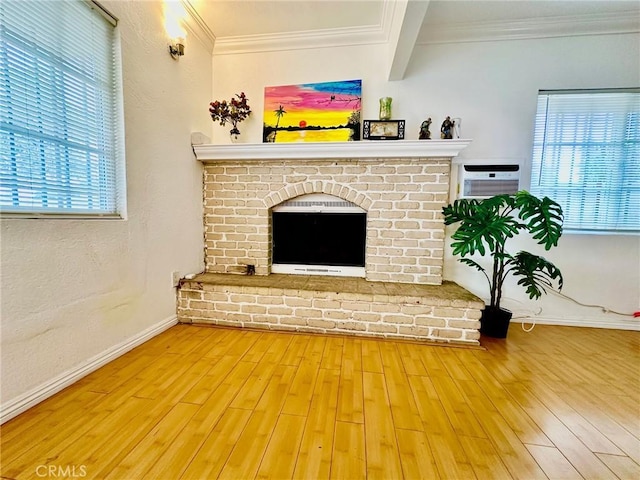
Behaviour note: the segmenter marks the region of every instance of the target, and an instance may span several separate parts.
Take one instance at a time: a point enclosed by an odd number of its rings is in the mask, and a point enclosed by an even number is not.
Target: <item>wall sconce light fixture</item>
[[[183,2],[175,0],[164,0],[163,9],[164,24],[169,42],[168,50],[172,58],[175,60],[184,55],[185,51],[184,41],[187,34],[183,26],[187,15]]]
[[[177,60],[179,57],[184,55],[184,45],[181,40],[182,39],[178,39],[174,44],[170,44],[169,47],[169,52],[172,57],[173,58]]]

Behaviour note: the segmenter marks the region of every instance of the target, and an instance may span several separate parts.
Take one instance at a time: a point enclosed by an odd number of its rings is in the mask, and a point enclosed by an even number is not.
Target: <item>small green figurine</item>
[[[432,119],[429,117],[427,120],[423,121],[420,127],[419,138],[420,139],[431,139],[431,133],[429,129],[432,122]]]

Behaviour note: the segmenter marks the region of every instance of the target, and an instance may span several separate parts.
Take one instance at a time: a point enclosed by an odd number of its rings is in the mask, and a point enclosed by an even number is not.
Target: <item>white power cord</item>
[[[525,322],[521,322],[521,327],[523,331],[528,333],[532,331],[536,324],[534,319],[531,323],[531,327],[530,328],[526,328],[525,326]]]
[[[626,317],[633,317],[634,313],[626,313],[613,310],[601,305],[589,304],[583,303],[563,293],[552,290],[549,292],[568,300],[578,305],[589,308],[598,308],[604,313],[610,313]],[[521,328],[528,333],[532,331],[536,324],[534,317],[538,316],[542,313],[543,309],[540,307],[537,312],[533,313],[532,315],[513,317],[514,318],[531,318],[530,327],[527,327],[527,322],[521,322]],[[509,300],[519,304],[524,305],[524,303],[510,297]]]
[[[600,309],[604,313],[610,313],[622,316],[629,317],[633,317],[634,313],[629,313],[621,312],[611,309],[601,305],[589,304],[583,303],[567,295],[557,291],[551,290],[550,292],[562,298],[569,300],[578,305],[590,308],[596,308]]]

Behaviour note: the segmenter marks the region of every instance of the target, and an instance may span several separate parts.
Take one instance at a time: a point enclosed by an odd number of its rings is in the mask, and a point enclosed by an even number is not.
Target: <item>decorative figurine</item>
[[[432,122],[432,119],[429,117],[427,120],[423,121],[420,127],[419,135],[419,139],[431,139],[431,133],[429,129]]]
[[[453,137],[452,132],[453,126],[454,128],[454,123],[448,115],[442,124],[441,129],[441,138],[444,139],[452,139]]]

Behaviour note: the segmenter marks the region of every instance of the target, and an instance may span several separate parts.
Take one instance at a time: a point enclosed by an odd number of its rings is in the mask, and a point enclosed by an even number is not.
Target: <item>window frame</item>
[[[628,88],[538,90],[532,145],[532,154],[530,167],[529,188],[532,193],[539,196],[548,196],[563,205],[565,216],[565,232],[576,234],[617,235],[640,235],[640,213],[621,224],[613,222],[614,214],[619,215],[625,211],[628,215],[635,215],[632,209],[634,195],[638,195],[638,190],[634,184],[626,188],[622,181],[626,179],[622,173],[618,179],[611,183],[612,187],[601,191],[628,195],[630,199],[626,208],[619,208],[619,203],[614,212],[607,211],[606,216],[608,222],[603,228],[597,228],[598,220],[597,213],[585,217],[581,212],[578,219],[567,218],[567,214],[575,211],[575,206],[568,208],[563,204],[565,200],[575,203],[579,196],[587,199],[587,207],[602,210],[611,205],[605,201],[593,200],[598,195],[594,188],[591,194],[584,194],[589,184],[601,179],[596,175],[601,166],[594,167],[595,155],[588,149],[618,149],[617,154],[611,155],[621,172],[633,165],[633,155],[629,155],[628,151],[638,147],[640,138],[633,127],[640,119],[640,108],[636,110],[636,102],[640,102],[640,88]],[[599,141],[593,140],[591,129],[596,130],[602,126],[594,127],[595,117],[604,115],[612,117],[616,114],[623,116],[624,131],[632,130],[629,138],[620,133],[622,139]],[[629,108],[616,111],[597,112],[595,107],[585,113],[579,110],[589,99],[593,100],[597,94],[632,94]],[[582,124],[584,130],[589,130],[589,134],[584,134],[584,140],[571,142],[564,141],[565,133],[556,125],[548,131],[548,123],[560,123],[552,116],[572,115],[578,118],[579,114],[588,116],[588,121]],[[549,111],[550,98],[562,95],[585,95],[585,99],[581,99],[571,106],[574,110],[569,114],[563,108],[554,106],[555,110]],[[539,178],[552,176],[553,171],[559,176],[562,169],[567,175],[580,177],[578,181],[570,179],[566,182],[554,181],[545,185]],[[570,130],[577,136],[581,121],[576,119],[570,125],[576,126]],[[607,120],[604,124],[608,127],[620,123],[620,119]],[[571,153],[571,161],[562,165],[563,156],[569,156],[567,152]],[[556,163],[555,168],[547,165],[545,172],[545,162]],[[553,190],[565,193],[554,198]],[[631,177],[631,183],[640,178],[640,172],[637,177]],[[541,113],[541,104],[546,103],[543,107],[544,114]],[[583,173],[574,173],[582,168]],[[572,188],[580,193],[571,193]],[[554,137],[554,141],[548,141],[549,137]],[[545,157],[547,147],[550,153]],[[584,158],[574,159],[584,154]],[[541,119],[545,125],[540,125]],[[610,176],[605,179],[610,182]]]
[[[92,211],[88,208],[75,211],[57,208],[49,210],[45,208],[0,205],[0,219],[62,219],[85,220],[127,220],[126,172],[123,85],[121,44],[120,31],[117,18],[95,0],[75,0],[76,3],[88,7],[92,11],[91,15],[99,15],[101,19],[109,23],[112,29],[109,35],[109,47],[112,60],[109,64],[110,89],[107,91],[112,95],[110,112],[105,113],[101,118],[105,119],[113,125],[113,153],[109,156],[111,165],[113,169],[113,175],[109,175],[112,185],[107,189],[113,197],[113,209],[109,211]],[[46,187],[36,195],[46,195]],[[103,181],[105,177],[100,173],[98,180]],[[57,148],[65,148],[61,144],[57,144]],[[77,162],[76,165],[83,165],[83,162]],[[57,166],[63,162],[56,162]],[[12,107],[10,102],[7,108]],[[44,158],[44,153],[39,156]],[[98,170],[103,170],[101,165]],[[68,155],[62,157],[68,159]]]

